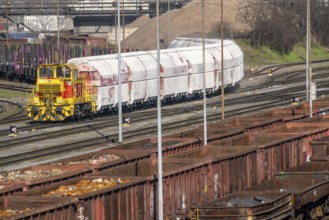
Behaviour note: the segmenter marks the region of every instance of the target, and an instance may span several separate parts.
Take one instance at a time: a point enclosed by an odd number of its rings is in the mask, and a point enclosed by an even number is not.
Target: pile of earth
[[[159,34],[161,40],[162,38],[165,43],[161,46],[165,48],[168,46],[168,42],[173,40],[178,37],[202,37],[202,0],[193,0],[186,5],[181,9],[176,9],[163,14],[159,18]],[[146,15],[139,18],[126,27],[133,27],[138,28],[135,32],[126,39],[125,44],[127,48],[142,50],[151,50],[156,49],[156,17],[151,19]],[[239,11],[241,10],[244,1],[240,0],[224,0],[223,14],[225,23],[229,24],[230,28],[237,30],[243,30],[246,28],[241,22],[239,18]],[[205,33],[210,32],[212,28],[220,23],[221,19],[221,0],[204,0]],[[169,29],[169,19],[170,21],[170,32]],[[170,39],[169,36],[169,31],[170,33]]]

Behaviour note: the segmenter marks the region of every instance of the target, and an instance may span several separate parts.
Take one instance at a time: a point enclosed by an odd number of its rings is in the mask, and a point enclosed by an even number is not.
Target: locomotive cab
[[[69,118],[92,116],[96,112],[95,99],[94,101],[93,89],[88,85],[87,85],[83,76],[78,76],[78,70],[73,64],[46,64],[40,66],[37,71],[37,75],[36,88],[28,99],[27,108],[28,116],[35,121],[63,121]]]

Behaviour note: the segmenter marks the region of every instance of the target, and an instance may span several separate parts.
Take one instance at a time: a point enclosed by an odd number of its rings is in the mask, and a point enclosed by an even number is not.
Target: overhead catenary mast
[[[204,122],[204,145],[207,145],[207,122],[206,101],[206,80],[205,59],[205,33],[204,10],[204,0],[202,0],[202,38],[202,51],[203,69],[203,104]]]
[[[159,0],[157,0],[156,3],[156,35],[157,57],[157,108],[157,112],[158,118],[157,116],[158,132],[158,184],[158,218],[159,220],[163,220],[163,192],[162,187],[163,189],[162,182],[162,136],[161,115],[161,84],[160,79],[161,81],[160,72],[160,50],[159,23]]]
[[[310,14],[310,0],[307,0],[307,16],[306,35],[306,100],[309,101],[309,105],[310,117],[312,117],[312,93],[312,80],[311,63],[310,59],[311,49],[311,39],[310,41],[311,36],[310,29],[311,31]]]
[[[119,133],[119,138],[118,142],[121,143],[122,143],[122,95],[121,76],[121,38],[120,19],[120,0],[118,0],[117,3],[118,12],[117,13],[118,19],[117,17],[118,25],[118,32],[117,30],[118,36],[118,43],[117,41],[118,47],[118,103],[119,101],[118,106],[118,115]]]
[[[224,104],[225,100],[224,81],[224,38],[223,17],[223,1],[225,0],[221,0],[221,117],[223,121],[225,118],[225,108]]]

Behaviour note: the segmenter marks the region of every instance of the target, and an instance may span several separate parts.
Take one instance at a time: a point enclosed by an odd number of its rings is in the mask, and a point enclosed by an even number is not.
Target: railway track
[[[243,114],[290,104],[292,96],[297,94],[303,100],[303,94],[301,91],[305,90],[305,85],[299,85],[292,87],[282,88],[278,90],[254,93],[254,89],[267,88],[275,83],[272,79],[259,87],[254,87],[245,89],[241,89],[236,92],[237,97],[232,98],[225,100],[225,106],[229,108],[236,105],[243,104],[247,105],[254,103],[252,106],[248,106],[244,108],[225,111],[226,117],[235,116]],[[117,126],[117,117],[102,117],[92,121],[87,120],[78,123],[79,127],[69,128],[64,127],[75,123],[64,123],[60,124],[56,123],[56,127],[62,127],[57,131],[47,131],[43,133],[34,135],[30,135],[26,137],[18,137],[0,142],[0,149],[8,149],[17,146],[25,145],[28,143],[39,142],[43,140],[50,140],[54,138],[63,138],[71,135],[90,132]],[[25,158],[39,158],[40,160],[44,156],[54,155],[75,149],[87,147],[96,144],[108,142],[116,143],[118,134],[114,132],[111,134],[99,137],[67,144],[63,145],[59,144],[51,147],[40,148],[29,152],[6,156],[4,153],[0,160],[0,164],[7,165],[21,161]],[[163,109],[163,117],[172,117],[179,114],[183,116],[187,114],[202,110],[203,106],[194,104],[188,107],[171,107],[171,109]],[[203,120],[200,114],[192,119],[178,120],[173,123],[165,123],[163,129],[166,130],[178,129],[198,124],[202,124]],[[147,120],[151,121],[157,117],[156,111],[152,110],[147,110],[144,112],[125,113],[125,116],[133,119],[133,123],[139,123]],[[155,135],[157,127],[155,125],[135,131],[127,131],[123,134],[125,139],[129,139],[140,136],[145,133]],[[19,131],[26,131],[48,129],[55,126],[51,123],[41,124],[37,123],[18,128]],[[283,75],[291,80],[281,80],[282,85],[285,85],[298,82],[302,79],[296,76],[300,75],[301,71],[297,71]],[[211,108],[221,108],[219,100],[214,100],[209,100],[207,105]],[[210,121],[221,119],[221,115],[219,112],[207,115],[207,119]],[[329,87],[325,80],[318,83],[318,88]],[[8,130],[2,130],[0,136],[8,135]],[[320,78],[325,76],[325,73],[322,73],[313,78]],[[327,94],[326,90],[317,94],[320,95]],[[250,92],[249,96],[244,96]],[[325,69],[320,70],[325,72]],[[176,127],[173,125],[177,123]]]
[[[0,89],[4,89],[14,91],[29,93],[31,93],[31,87],[25,86],[12,85],[6,84],[0,84]]]
[[[297,71],[293,71],[288,73],[278,74],[274,74],[270,77],[267,77],[267,81],[261,85],[250,88],[239,89],[239,93],[245,92],[249,92],[253,90],[257,90],[270,87],[279,86],[290,84],[298,81],[303,80],[303,74],[305,74],[305,70],[301,70]],[[255,73],[252,73],[245,76],[248,79],[259,76],[267,75],[268,74],[267,70],[270,69],[272,70],[271,73],[275,73],[278,70],[287,67],[299,66],[305,63],[293,63],[291,64],[274,65],[265,68]],[[328,67],[314,67],[313,69],[317,74],[313,76],[313,80],[319,79],[327,76]],[[31,90],[31,87],[25,86],[16,86],[4,84],[2,86],[0,83],[0,88],[13,90],[14,91],[21,91],[25,92]],[[11,117],[0,119],[0,124],[10,123],[28,120],[27,117],[21,116],[19,117]],[[329,60],[322,60],[318,61],[314,61],[313,63],[321,64],[329,62]],[[0,131],[0,134],[5,134],[5,131]],[[279,81],[281,80],[277,80],[281,78],[283,77],[286,79]],[[26,131],[28,129],[22,128],[23,131]],[[48,126],[43,126],[46,127]]]
[[[276,72],[281,69],[289,67],[294,67],[304,65],[307,63],[303,62],[297,62],[295,63],[282,64],[272,65],[268,66],[259,70],[255,72],[247,73],[249,74],[245,75],[245,78],[249,78],[257,76],[261,76],[262,75]],[[329,59],[323,59],[325,60],[320,60],[312,61],[312,64],[320,64],[329,62]],[[307,70],[303,71],[306,72],[306,71]]]
[[[22,162],[33,158],[39,160],[44,156],[56,158],[56,154],[66,153],[75,150],[109,142],[117,143],[118,133],[112,133],[114,134],[104,135],[100,137],[79,141],[75,141],[71,143],[66,143],[62,145],[58,145],[40,148],[39,149],[27,152],[23,152],[13,155],[2,156],[0,159],[0,164],[1,166],[14,164],[18,162]],[[15,139],[0,143],[0,149],[7,149],[16,145],[26,143],[37,140],[39,141],[43,139],[48,140],[57,136],[58,137],[65,135],[81,132],[85,132],[88,130],[96,130],[106,124],[110,126],[106,121],[104,124],[99,124],[92,126],[87,126],[90,128],[83,127],[70,130],[70,129],[46,134],[36,135],[30,137]],[[203,118],[198,116],[194,118],[185,119],[168,123],[164,123],[162,126],[163,130],[177,131],[183,128],[195,126],[203,123]],[[153,125],[140,129],[124,132],[123,138],[128,141],[134,138],[147,134],[152,135],[156,135],[157,129],[157,125]],[[225,113],[229,117],[243,114],[255,112],[259,110],[264,110],[264,104],[262,103],[239,109],[231,110]],[[280,101],[276,100],[266,104],[266,108],[274,108],[280,106],[289,104],[289,101]],[[217,120],[221,117],[218,113],[208,114],[208,120],[211,121]],[[144,121],[146,118],[140,118],[139,121]],[[24,145],[19,145],[23,148],[24,148]]]
[[[13,166],[26,162],[40,162],[50,158],[59,158],[58,156],[81,150],[90,149],[91,146],[104,145],[111,142],[117,143],[118,132],[99,132],[99,130],[109,127],[115,127],[117,124],[117,117],[103,117],[96,120],[91,121],[92,125],[85,122],[78,123],[79,127],[73,128],[60,128],[60,130],[52,132],[45,131],[44,136],[35,135],[26,137],[27,139],[19,137],[0,142],[0,164],[5,170],[7,166]],[[298,77],[303,73],[296,72],[286,75],[285,81],[276,76],[270,79],[261,86],[282,85],[282,88],[264,91],[254,91],[256,87],[250,88],[247,90],[237,92],[234,98],[227,99],[225,102],[228,109],[225,113],[226,117],[238,116],[246,114],[289,105],[293,95],[297,95],[304,101],[305,89],[305,85],[299,82],[302,77]],[[261,153],[258,155],[267,155],[260,159],[257,157],[258,166],[263,169],[257,169],[252,165],[245,168],[243,165],[253,163],[255,158],[246,156],[246,160],[240,155],[234,155],[234,159],[229,159],[223,163],[218,163],[218,169],[216,160],[209,160],[209,173],[213,174],[212,171],[220,172],[228,182],[225,181],[221,182],[220,190],[227,189],[240,185],[249,185],[243,182],[245,176],[251,175],[247,180],[252,180],[254,175],[258,175],[258,170],[269,170],[264,171],[264,179],[268,175],[267,171],[273,170],[272,164],[270,169],[263,164],[275,163],[270,159],[283,158],[284,152],[289,151],[286,146],[273,150],[275,147],[271,150],[260,148],[268,153]],[[201,105],[196,106],[180,107],[173,106],[169,109],[163,109],[164,122],[162,127],[163,131],[176,131],[203,124],[202,109]],[[154,123],[147,123],[147,120],[155,121],[156,115],[155,110],[148,110],[144,112],[133,112],[125,115],[133,118],[133,125],[125,130],[123,135],[125,142],[140,137],[146,133],[151,136],[157,135],[157,125]],[[42,140],[49,142],[58,139],[62,139],[67,135],[74,135],[81,136],[80,140],[73,141],[62,143],[58,143],[51,146],[44,145],[38,146],[33,149],[27,144]],[[273,218],[288,218],[295,215],[292,211],[290,199],[288,195],[282,206],[289,207],[279,212],[275,210],[275,204],[269,207],[274,213]],[[314,79],[318,80],[317,85],[319,95],[329,95],[326,74],[325,72],[320,74]],[[181,183],[185,181],[183,174],[175,173],[174,177],[165,177],[166,185]],[[221,118],[220,112],[215,110],[210,110],[206,118],[210,121],[215,121]],[[199,167],[195,167],[196,172],[188,171],[189,181],[195,176],[203,176],[204,173],[198,171]],[[216,175],[208,176],[206,171],[205,176],[210,183],[209,187],[218,180]],[[219,99],[214,100],[209,100],[208,104],[209,108],[216,107],[220,107]],[[99,133],[99,137],[92,137],[88,139],[81,140],[88,135],[89,130]],[[49,128],[55,124],[36,124],[45,129]],[[20,153],[3,154],[2,149],[10,149],[14,152]],[[134,128],[134,124],[140,122],[148,125],[139,127]],[[183,117],[184,113],[189,114],[195,112],[195,117]],[[298,179],[292,188],[300,188]],[[178,205],[169,206],[177,208],[184,201],[178,201]],[[264,197],[264,189],[261,188],[259,195]],[[267,162],[266,157],[272,154],[276,154],[270,157]],[[240,176],[240,179],[233,178],[233,175]],[[204,190],[201,184],[202,193],[209,193]],[[178,186],[174,186],[166,191],[170,191]],[[237,169],[236,174],[231,168]],[[226,175],[224,169],[227,169],[228,173]],[[165,118],[174,118],[171,121]],[[195,190],[186,190],[187,193]],[[187,187],[180,184],[181,188]],[[279,187],[280,193],[283,188]],[[251,193],[246,194],[249,198]],[[308,203],[313,205],[314,201]],[[249,96],[244,96],[247,92]],[[281,167],[280,159],[278,163]],[[271,136],[270,131],[267,135]],[[172,199],[165,196],[168,200]],[[287,84],[295,84],[290,86]],[[183,168],[183,172],[187,173]],[[316,191],[318,195],[320,191]],[[261,171],[259,176],[262,176]]]
[[[27,119],[25,111],[25,107],[21,104],[17,102],[8,100],[9,99],[1,99],[0,102],[0,114],[1,112],[0,119],[0,124],[12,123],[21,121]],[[31,91],[31,87],[29,86],[23,86],[6,82],[4,81],[0,81],[0,89],[11,91],[26,93],[26,94]]]
[[[2,103],[0,109],[0,113],[5,114],[0,120],[0,124],[2,123],[6,123],[15,121],[19,121],[23,118],[27,119],[26,118],[25,114],[23,117],[23,115],[25,112],[25,108],[21,105],[15,102],[10,101],[6,100],[0,99],[0,103]]]
[[[7,146],[9,146],[11,142],[16,143],[31,142],[29,141],[45,139],[52,137],[69,135],[75,133],[82,132],[104,128],[110,126],[115,126],[117,123],[117,117],[102,117],[96,119],[91,122],[88,120],[79,122],[79,125],[83,125],[76,128],[62,129],[57,132],[53,132],[47,135],[45,134],[41,134],[36,137],[30,137],[30,140],[26,139],[21,141],[18,139],[6,141]],[[274,98],[280,100],[285,100],[289,102],[292,96],[291,93],[293,92],[297,92],[303,88],[303,85],[295,88],[290,88],[278,91],[274,91],[265,93],[253,94],[253,96],[243,96],[230,99],[225,101],[227,107],[243,103],[253,102],[257,102],[260,100],[265,101],[270,100]],[[27,126],[17,128],[19,132],[28,132],[33,130],[37,130],[46,129],[54,126],[59,126],[64,127],[68,125],[74,124],[74,122],[68,123],[33,123]],[[197,106],[193,105],[191,106],[183,107],[179,107],[171,109],[164,109],[162,113],[164,117],[168,117],[177,114],[182,114],[202,110],[203,106],[199,105]],[[144,120],[156,118],[157,114],[154,110],[148,110],[146,111],[129,113],[125,113],[125,116],[134,119],[134,124]],[[221,107],[219,102],[217,100],[213,100],[208,102],[209,109],[214,107],[218,108]],[[9,131],[7,130],[0,131],[0,136],[8,135]],[[322,84],[326,84],[324,81]],[[1,147],[1,141],[0,144]]]
[[[115,131],[115,133],[98,137],[52,146],[39,148],[35,150],[27,152],[22,151],[18,154],[6,156],[3,155],[0,159],[0,165],[4,166],[32,159],[33,158],[41,161],[44,156],[48,157],[50,156],[56,158],[56,155],[79,149],[87,148],[93,145],[102,144],[108,142],[117,143],[118,134]],[[23,147],[28,143],[36,141],[49,140],[58,137],[62,137],[79,133],[86,133],[92,131],[97,131],[104,128],[117,125],[117,118],[93,125],[86,125],[75,128],[63,129],[54,132],[46,133],[25,137],[8,140],[0,143],[0,149],[8,149],[17,146]],[[254,102],[255,104],[239,109],[235,109],[225,112],[226,117],[231,117],[277,107],[290,104],[291,100],[289,99],[290,95],[287,98],[277,97],[283,91],[277,91],[266,95],[268,100],[262,99],[262,103],[259,103],[259,99],[265,95],[260,93],[257,97],[251,97],[250,102]],[[200,115],[193,118],[178,120],[177,121],[163,124],[163,130],[177,130],[188,127],[203,124],[203,119]],[[157,125],[145,127],[140,129],[124,132],[124,140],[130,140],[133,138],[138,137],[146,133],[150,135],[156,135],[157,129]],[[138,123],[147,120],[151,120],[156,118],[156,114],[148,114],[135,119],[133,123]],[[215,121],[221,118],[221,114],[217,112],[208,115],[206,120]],[[170,114],[165,114],[164,117],[170,117],[173,115],[178,113],[177,109],[173,109]],[[233,105],[240,103],[241,105],[242,98],[232,100]],[[293,89],[297,92],[304,88],[300,86]],[[181,114],[188,111],[185,109],[181,109]],[[329,93],[325,91],[319,93],[320,95]],[[293,91],[290,87],[287,91]],[[276,100],[272,98],[276,96]],[[271,99],[273,101],[267,101]]]
[[[261,85],[260,85],[253,87],[254,90],[258,89],[262,89],[271,87],[280,86],[286,85],[298,82],[305,81],[305,70],[296,70],[298,71],[294,71],[287,73],[277,74],[273,74],[270,76],[266,76],[266,78],[265,82]],[[312,80],[316,80],[328,77],[329,67],[322,67],[318,68],[314,68],[314,72],[316,72],[316,74],[312,75]],[[251,90],[250,88],[243,88],[245,89],[240,89],[239,92],[247,92]],[[261,74],[263,75],[257,75],[260,76],[269,75],[266,73]],[[246,77],[250,79],[254,77]],[[257,80],[258,78],[254,79]]]
[[[67,135],[72,133],[85,131],[93,129],[98,129],[117,124],[117,116],[102,116],[90,121],[86,119],[77,123],[82,127],[71,129],[65,129],[65,126],[74,125],[77,122],[49,123],[32,123],[26,126],[18,127],[18,132],[28,132],[34,130],[38,130],[47,129],[56,126],[64,127],[64,129],[57,133],[60,135]],[[200,110],[204,107],[200,106],[196,106],[192,104],[191,106],[183,107],[177,107],[170,109],[162,109],[162,115],[166,117],[177,114],[182,114],[194,111]],[[140,112],[124,113],[125,117],[128,117],[134,120],[134,123],[137,122],[156,117],[157,115],[156,111],[152,110],[146,110]],[[227,100],[226,105],[233,105],[237,103],[249,101],[255,98],[249,97],[245,97],[243,98],[237,98],[234,100]],[[216,101],[211,101],[207,104],[211,107],[219,107],[218,102]],[[10,133],[7,129],[0,131],[0,136],[4,136]],[[57,134],[51,133],[56,136]],[[17,139],[14,140],[17,141]]]

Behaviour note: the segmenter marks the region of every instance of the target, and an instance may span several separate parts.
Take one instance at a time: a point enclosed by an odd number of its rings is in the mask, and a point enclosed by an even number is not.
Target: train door
[[[217,58],[213,57],[214,63],[214,69],[213,67],[214,71],[214,84],[215,90],[219,89],[219,79],[218,75],[219,71],[218,72],[219,68],[219,62],[215,59]]]
[[[191,85],[193,85],[192,70],[192,66],[190,61],[188,60],[187,59],[188,67],[188,72],[187,70],[188,76],[188,94],[192,94],[193,90],[193,86]]]

